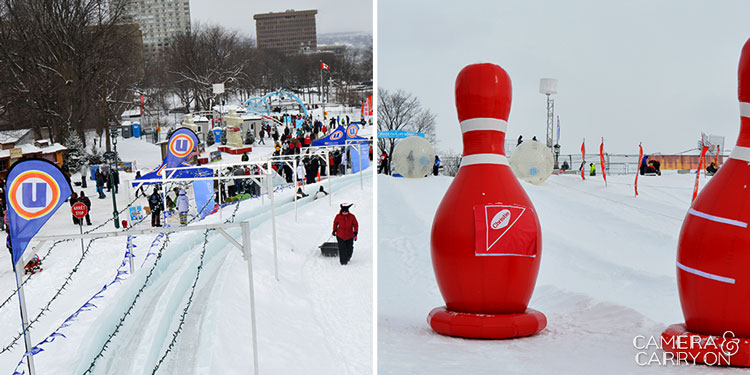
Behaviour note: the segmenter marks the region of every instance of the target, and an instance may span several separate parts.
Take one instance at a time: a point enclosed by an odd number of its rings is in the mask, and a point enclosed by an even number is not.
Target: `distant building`
[[[284,12],[259,14],[253,16],[256,23],[257,44],[258,48],[265,49],[276,49],[286,54],[292,54],[299,53],[306,50],[317,50],[316,18],[317,10],[308,10],[300,11],[288,10]]]
[[[343,45],[320,45],[313,49],[304,49],[302,52],[306,54],[322,54],[343,55],[347,49],[347,46]]]
[[[125,14],[123,18],[124,23],[134,23],[139,25],[142,35],[144,55],[152,55],[165,49],[178,34],[190,32],[190,15],[189,0],[128,0],[125,6]],[[113,0],[117,2],[126,0]]]
[[[58,167],[62,166],[63,156],[63,152],[68,148],[56,143],[52,144],[49,139],[35,139],[34,132],[30,129],[20,129],[16,130],[6,130],[0,131],[0,178],[6,179],[9,168],[18,159],[31,157],[45,159],[55,163]]]

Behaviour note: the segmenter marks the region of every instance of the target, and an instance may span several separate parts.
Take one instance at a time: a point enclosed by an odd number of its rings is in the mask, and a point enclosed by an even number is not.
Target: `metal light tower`
[[[540,93],[545,94],[547,98],[547,121],[546,142],[546,146],[552,150],[553,144],[554,115],[554,101],[550,96],[557,93],[557,80],[549,78],[542,78],[540,81]]]

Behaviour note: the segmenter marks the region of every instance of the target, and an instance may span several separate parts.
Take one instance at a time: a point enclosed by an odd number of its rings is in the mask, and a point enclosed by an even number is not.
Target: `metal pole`
[[[359,164],[359,172],[360,176],[361,190],[363,190],[363,179],[362,162],[361,164],[362,157],[361,148],[361,144],[358,144],[357,147],[358,156]]]
[[[132,242],[132,236],[128,236],[127,239],[127,249],[129,254],[129,258],[130,274],[131,276],[134,272],[134,263],[133,259],[134,255],[132,249],[133,249]]]
[[[332,172],[331,168],[329,151],[327,149],[326,151],[327,160],[328,168],[328,185],[329,207],[332,206],[332,199],[331,180]]]
[[[262,185],[260,184],[258,185],[261,185],[260,188],[261,191],[260,192],[262,206],[266,205],[265,204],[264,199],[265,201],[264,196],[262,190],[263,189]],[[251,183],[255,182],[252,180],[248,182]],[[260,169],[258,172],[260,173]]]
[[[163,226],[167,226],[167,205],[166,200],[167,198],[166,181],[165,182],[167,172],[165,168],[163,171],[162,169],[162,180],[163,200],[163,219],[164,219],[162,224]]]
[[[79,219],[79,230],[80,234],[83,234],[82,227],[82,222],[83,218]],[[84,247],[84,241],[82,237],[81,239],[81,243],[82,257],[84,253],[85,252]]]
[[[20,311],[22,322],[22,327],[26,351],[24,355],[28,360],[28,364],[30,375],[35,375],[35,368],[33,356],[30,351],[33,349],[30,333],[28,330],[28,321],[27,310],[24,291],[21,285],[22,283],[21,276],[18,271],[18,264],[14,264],[14,274],[15,272],[19,301]]]
[[[293,161],[293,169],[294,183],[294,187],[298,187],[297,174],[297,161],[296,157]],[[295,189],[294,196],[294,213],[295,223],[297,220],[297,192]]]
[[[252,334],[253,358],[253,373],[257,375],[259,374],[257,346],[256,320],[255,317],[255,301],[254,290],[253,271],[251,247],[250,227],[249,222],[242,222],[241,224],[243,247],[243,251],[246,257],[248,266],[248,272],[250,303],[250,310]]]
[[[274,194],[273,189],[269,189],[269,196],[271,203],[271,209],[272,219],[271,217],[272,225],[273,246],[274,256],[274,267],[275,277],[277,281],[279,280],[278,271],[277,243],[276,232],[275,207],[274,198]],[[269,177],[268,182],[269,186],[271,181]]]
[[[115,153],[114,170],[111,163],[110,165],[110,182],[112,185],[111,194],[112,192],[113,210],[113,219],[115,228],[118,229],[120,228],[119,217],[116,200],[116,194],[117,188],[115,184],[115,172],[117,169],[117,158]]]

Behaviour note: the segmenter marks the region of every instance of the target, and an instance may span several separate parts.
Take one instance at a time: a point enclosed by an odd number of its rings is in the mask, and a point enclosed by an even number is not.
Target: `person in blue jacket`
[[[440,160],[438,156],[439,155],[435,155],[435,159],[433,167],[433,175],[437,177],[438,173],[440,165]]]

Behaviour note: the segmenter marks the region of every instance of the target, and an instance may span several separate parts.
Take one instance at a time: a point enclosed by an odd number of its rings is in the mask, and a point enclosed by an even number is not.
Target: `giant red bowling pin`
[[[723,336],[730,330],[729,337],[750,338],[750,207],[750,39],[742,49],[738,73],[740,111],[741,119],[739,136],[736,145],[728,159],[695,199],[684,220],[679,239],[676,268],[679,293],[686,324],[671,325],[662,335],[666,344],[666,349],[675,352],[684,351],[668,341],[681,334],[698,338],[710,336]],[[735,352],[729,365],[750,366],[750,346],[744,345],[734,346],[724,352]],[[714,361],[714,355],[704,355],[710,349],[693,347],[691,353],[697,353],[699,362]]]
[[[511,105],[512,91],[510,78],[502,68],[493,64],[476,64],[465,67],[458,75],[455,86],[456,107],[463,137],[464,151],[460,169],[438,207],[433,224],[431,238],[432,261],[438,285],[447,306],[431,310],[427,320],[436,332],[447,335],[476,338],[506,338],[533,335],[546,326],[546,318],[542,313],[527,307],[534,288],[540,264],[541,250],[541,229],[533,205],[510,168],[504,150],[505,133]]]

